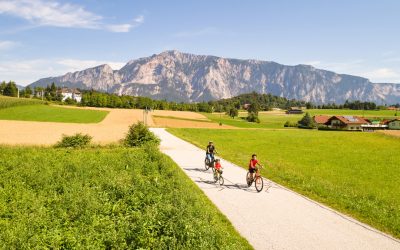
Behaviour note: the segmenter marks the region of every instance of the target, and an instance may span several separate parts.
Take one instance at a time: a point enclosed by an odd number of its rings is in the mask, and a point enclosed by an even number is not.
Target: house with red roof
[[[356,116],[331,116],[325,123],[326,126],[333,129],[355,131],[361,131],[363,130],[362,125],[366,125],[370,123],[369,122],[363,118]]]
[[[333,116],[321,115],[317,115],[313,117],[314,122],[316,123],[318,127],[325,127],[328,125],[324,124]]]

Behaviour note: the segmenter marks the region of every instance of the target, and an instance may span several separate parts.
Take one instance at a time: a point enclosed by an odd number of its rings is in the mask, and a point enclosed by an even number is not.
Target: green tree
[[[311,128],[315,128],[316,126],[316,125],[313,119],[307,111],[306,113],[303,117],[298,123],[300,127]]]
[[[253,122],[260,123],[260,122],[259,118],[257,114],[253,112],[249,112],[247,118],[245,119],[249,122]]]
[[[25,89],[24,93],[25,95],[24,96],[28,98],[32,95],[32,90],[28,85]]]
[[[4,92],[3,94],[5,87],[6,89],[6,83],[4,80],[2,83],[1,81],[0,88],[0,94],[2,94],[3,96]]]
[[[250,104],[249,109],[248,107],[248,112],[251,113],[253,113],[258,116],[258,113],[260,109],[260,104],[256,101],[252,101]]]
[[[234,118],[233,119],[238,116],[238,110],[236,108],[232,107],[228,110],[230,111],[228,112],[230,117]]]
[[[11,81],[8,83],[7,83],[3,91],[3,95],[8,96],[17,97],[18,93],[18,89],[15,83]]]

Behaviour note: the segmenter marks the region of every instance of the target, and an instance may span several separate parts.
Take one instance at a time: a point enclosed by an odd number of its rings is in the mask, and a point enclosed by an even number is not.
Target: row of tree
[[[238,109],[242,109],[246,105],[256,105],[258,110],[263,111],[267,111],[273,108],[277,108],[286,109],[290,107],[297,106],[305,106],[313,104],[302,101],[294,100],[295,99],[290,100],[286,98],[272,95],[273,94],[260,94],[255,92],[251,92],[253,93],[244,94],[234,97],[226,99],[222,99],[217,101],[211,101],[210,103],[218,109],[224,109],[223,111],[227,111],[226,109],[232,107]]]
[[[362,110],[374,110],[382,108],[386,108],[383,106],[378,106],[376,103],[372,102],[351,101],[350,101],[347,100],[344,104],[337,104],[333,103],[320,105],[307,104],[312,106],[307,106],[307,108],[320,109],[343,109]]]
[[[150,98],[146,97],[136,97],[132,96],[111,94],[99,92],[92,90],[90,91],[84,91],[82,95],[82,100],[80,104],[82,106],[100,107],[119,108],[153,109],[162,110],[190,111],[199,112],[213,112],[213,108],[210,104],[205,102],[197,103],[181,103],[171,102],[164,100],[154,100]]]
[[[235,97],[213,101],[197,103],[180,103],[163,100],[154,100],[147,97],[119,96],[115,94],[105,93],[92,90],[88,91],[83,91],[83,97],[80,105],[85,106],[99,107],[122,108],[146,108],[162,110],[194,111],[197,112],[224,112],[234,118],[238,115],[238,110],[245,108],[249,112],[248,121],[258,121],[258,111],[266,111],[275,108],[287,109],[294,106],[307,107],[307,109],[343,109],[366,110],[372,110],[381,108],[372,102],[347,101],[343,104],[337,105],[335,103],[320,105],[316,105],[310,102],[300,101],[272,95],[273,94],[261,94],[254,92],[240,95]],[[53,83],[45,88],[36,86],[33,90],[28,86],[19,92],[21,97],[33,97],[42,98],[48,101],[62,101],[62,96],[59,91],[60,88]],[[7,83],[3,81],[0,85],[0,94],[10,96],[18,96],[18,88],[16,84],[11,81]],[[66,104],[72,104],[72,101]]]
[[[61,88],[57,87],[56,87],[55,83],[51,83],[53,84],[49,85],[45,88],[39,87],[35,87],[32,91],[32,87],[28,86],[24,88],[19,91],[19,96],[22,97],[29,98],[33,97],[37,97],[41,98],[43,94],[43,99],[45,99],[48,101],[61,101],[62,97],[60,93],[56,91],[60,89]],[[18,96],[18,87],[15,82],[11,81],[7,83],[4,81],[0,83],[0,93],[5,96],[16,97]]]

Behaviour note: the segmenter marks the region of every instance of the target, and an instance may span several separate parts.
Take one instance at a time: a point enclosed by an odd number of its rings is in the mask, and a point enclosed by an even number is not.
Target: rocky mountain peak
[[[355,76],[338,74],[330,71],[317,69],[309,65],[288,66],[268,61],[232,59],[185,53],[175,50],[169,50],[154,55],[129,61],[121,70],[114,70],[108,65],[102,65],[81,71],[70,73],[60,77],[43,78],[31,85],[34,86],[45,86],[53,81],[58,85],[69,86],[113,92],[119,94],[149,96],[153,98],[164,99],[175,101],[205,101],[233,96],[254,91],[261,93],[269,93],[291,99],[296,99],[320,103],[342,103],[349,100],[373,101],[379,103],[384,102],[388,104],[400,102],[400,85],[392,84],[375,84],[364,78]]]

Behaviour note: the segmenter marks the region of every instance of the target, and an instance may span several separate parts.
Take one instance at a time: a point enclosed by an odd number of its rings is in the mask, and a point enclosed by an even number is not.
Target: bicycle
[[[214,155],[210,158],[212,159],[210,161],[209,156],[208,158],[206,154],[205,163],[205,169],[208,170],[210,168],[214,169],[215,158]]]
[[[222,170],[218,171],[214,169],[213,168],[214,181],[215,183],[219,182],[219,184],[221,187],[224,183],[224,178],[222,176],[223,171]]]
[[[256,170],[255,177],[253,178],[251,178],[252,174],[248,170],[246,177],[246,181],[249,188],[253,183],[253,182],[255,183],[255,187],[257,191],[257,192],[261,192],[264,186],[263,183],[263,178],[262,178],[260,173],[260,168],[257,168]]]

